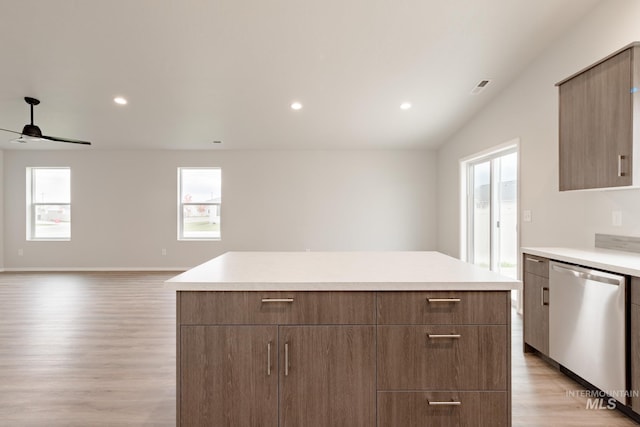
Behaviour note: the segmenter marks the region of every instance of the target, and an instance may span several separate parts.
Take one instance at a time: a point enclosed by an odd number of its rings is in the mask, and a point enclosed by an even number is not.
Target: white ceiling
[[[0,131],[0,149],[49,148],[100,149],[250,149],[295,148],[304,149],[419,148],[437,147],[515,78],[542,51],[597,4],[596,0],[94,0],[0,0],[0,83],[0,127],[20,130],[30,117],[23,96],[37,97],[43,102],[35,110],[35,122],[45,134],[93,141],[92,148],[57,143],[9,144],[14,135]],[[482,78],[493,82],[479,95],[469,93]],[[113,104],[114,95],[128,97],[129,104],[123,107]],[[296,99],[305,106],[297,113],[288,107]],[[398,106],[408,100],[414,108],[403,112]]]

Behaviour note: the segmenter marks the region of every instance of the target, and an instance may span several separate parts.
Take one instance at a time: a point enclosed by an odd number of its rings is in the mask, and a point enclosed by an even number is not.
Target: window
[[[220,216],[221,208],[221,168],[178,168],[178,190],[179,194],[178,213],[179,220],[178,229],[178,240],[219,240],[221,236]]]
[[[70,240],[71,234],[70,168],[52,168],[36,167],[27,169],[27,200],[28,204],[27,215],[27,240]]]

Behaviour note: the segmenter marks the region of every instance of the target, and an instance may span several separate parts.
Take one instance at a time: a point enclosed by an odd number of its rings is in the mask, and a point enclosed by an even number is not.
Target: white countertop
[[[165,288],[176,290],[207,291],[279,291],[380,291],[403,290],[507,290],[520,288],[520,282],[461,261],[438,252],[228,252],[189,270],[165,282]]]
[[[640,254],[615,250],[598,248],[575,248],[553,247],[524,247],[521,252],[565,262],[582,265],[588,267],[609,271],[616,273],[640,277]]]

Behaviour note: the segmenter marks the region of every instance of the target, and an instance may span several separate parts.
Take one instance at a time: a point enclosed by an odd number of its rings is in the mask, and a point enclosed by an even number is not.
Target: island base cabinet
[[[180,426],[263,427],[278,427],[278,379],[275,356],[277,336],[277,326],[208,326],[183,326],[180,333],[181,347],[180,367],[182,374],[179,399],[180,405]]]
[[[508,406],[508,392],[378,392],[378,427],[422,427],[426,426],[435,427],[505,427],[509,425],[510,415],[507,410]]]
[[[280,327],[280,375],[281,379],[280,392],[280,427],[325,427],[329,426],[362,427],[375,427],[376,390],[375,375],[375,326],[301,326],[299,327]]]

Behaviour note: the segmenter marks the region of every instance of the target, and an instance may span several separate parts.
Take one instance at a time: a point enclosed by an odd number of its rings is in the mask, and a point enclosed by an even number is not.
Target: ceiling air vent
[[[491,81],[492,80],[482,80],[472,89],[471,94],[473,94],[474,95],[479,93],[482,92]]]

